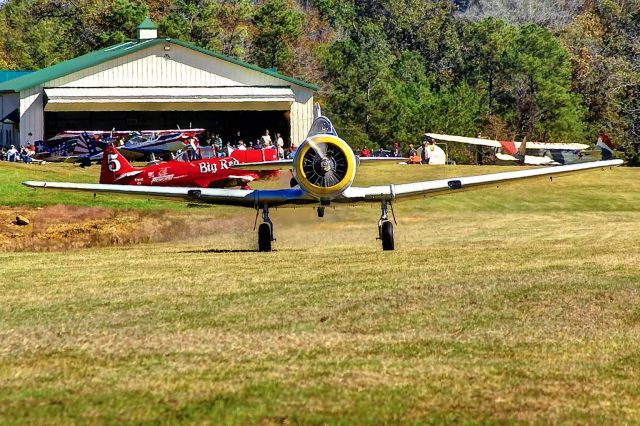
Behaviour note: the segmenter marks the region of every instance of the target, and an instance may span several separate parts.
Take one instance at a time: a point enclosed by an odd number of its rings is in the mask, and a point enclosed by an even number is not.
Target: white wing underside
[[[524,159],[524,164],[527,165],[537,166],[540,165],[558,165],[559,163],[548,157],[544,156],[534,156],[526,155]],[[519,159],[513,156],[506,154],[497,153],[496,156],[497,159],[503,161],[509,161],[519,163]]]
[[[502,144],[498,141],[489,139],[465,137],[459,136],[430,133],[426,135],[438,140],[455,142],[473,145],[485,146],[498,148],[502,148]],[[584,150],[589,148],[589,145],[576,143],[553,143],[531,142],[527,141],[526,145],[526,149],[552,150]],[[519,148],[522,142],[515,141],[514,144],[517,149]]]
[[[274,207],[313,204],[318,202],[298,187],[278,190],[253,190],[163,187],[126,185],[83,184],[75,183],[27,181],[24,185],[36,188],[47,188],[98,193],[111,193],[143,196],[155,198],[166,198],[213,205],[231,205],[254,208],[258,208],[267,205]],[[384,200],[398,200],[432,196],[487,186],[495,186],[526,179],[560,176],[566,174],[595,169],[602,169],[622,165],[622,160],[609,160],[561,166],[505,172],[483,175],[452,178],[403,184],[365,187],[350,187],[340,196],[332,200],[333,203],[345,203],[372,202]]]

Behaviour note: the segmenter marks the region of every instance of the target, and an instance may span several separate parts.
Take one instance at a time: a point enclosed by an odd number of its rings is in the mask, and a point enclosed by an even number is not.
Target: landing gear
[[[269,209],[267,205],[263,206],[263,223],[259,226],[258,231],[258,252],[268,252],[272,251],[272,241],[274,241],[273,234],[273,224],[269,217]]]
[[[384,251],[390,251],[394,250],[395,246],[394,241],[394,237],[393,224],[389,221],[388,214],[388,202],[385,200],[381,202],[381,216],[378,222],[379,233],[379,237],[378,239],[382,241],[382,247]]]
[[[323,218],[325,214],[325,207],[323,206],[319,207],[317,207],[317,214],[319,218]]]

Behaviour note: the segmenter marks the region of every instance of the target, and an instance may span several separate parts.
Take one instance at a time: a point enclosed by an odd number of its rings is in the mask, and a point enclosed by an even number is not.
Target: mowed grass
[[[197,213],[220,217],[220,226],[190,241],[48,253],[0,253],[0,423],[208,423],[212,424],[549,423],[640,423],[640,171],[623,168],[481,190],[397,204],[396,252],[383,252],[375,240],[379,206],[330,209],[321,221],[310,208],[277,210],[272,213],[277,239],[274,253],[255,253],[254,211],[228,208],[197,209]],[[80,205],[183,209],[181,204],[141,200],[122,205],[117,197],[25,190],[6,180],[0,162],[1,203],[33,206],[64,202]],[[362,170],[358,184],[376,184],[501,171],[505,168],[387,166]],[[65,165],[51,168],[55,180],[82,174],[85,181],[96,181],[97,171],[80,171]],[[25,180],[25,172],[16,172],[15,180]]]

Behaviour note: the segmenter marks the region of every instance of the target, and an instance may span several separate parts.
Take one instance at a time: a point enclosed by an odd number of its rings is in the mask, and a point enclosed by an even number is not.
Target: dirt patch
[[[102,208],[76,207],[59,205],[43,208],[0,208],[0,252],[19,251],[59,251],[77,248],[113,246],[149,242],[157,242],[176,241],[203,235],[203,229],[207,234],[216,232],[223,224],[218,220],[199,220],[187,215],[163,211],[120,211]],[[25,216],[31,222],[26,226],[20,226],[15,223],[16,215]]]

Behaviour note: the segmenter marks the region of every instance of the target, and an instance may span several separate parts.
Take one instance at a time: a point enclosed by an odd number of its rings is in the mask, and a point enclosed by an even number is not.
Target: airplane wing
[[[254,208],[267,204],[271,206],[310,204],[316,201],[299,188],[276,190],[256,190],[204,188],[172,187],[125,185],[103,184],[88,184],[76,183],[25,181],[23,185],[34,188],[63,190],[85,192],[96,194],[100,193],[123,194],[175,200],[206,204],[223,205],[229,205]]]
[[[293,160],[289,159],[282,160],[247,163],[242,163],[231,166],[232,169],[255,171],[287,170],[293,169]],[[406,162],[409,158],[397,157],[359,157],[359,165],[368,165],[386,162],[391,163]]]
[[[354,202],[409,199],[438,195],[488,186],[500,185],[524,179],[540,178],[547,177],[551,178],[586,170],[613,167],[623,164],[623,160],[612,160],[608,161],[600,161],[568,165],[524,170],[474,176],[470,176],[386,186],[358,187],[350,187],[343,194],[343,202]]]
[[[22,183],[29,187],[81,191],[92,193],[112,193],[174,199],[206,204],[230,205],[254,208],[260,207],[266,204],[273,207],[284,206],[291,206],[316,203],[318,202],[298,187],[289,189],[268,190],[215,189],[120,185],[92,184],[26,181]],[[336,203],[351,203],[406,199],[431,196],[499,184],[503,184],[525,179],[559,176],[586,170],[619,166],[623,164],[623,160],[608,160],[560,166],[445,179],[394,185],[363,187],[350,187],[340,196],[332,201]]]
[[[499,141],[487,139],[479,138],[464,137],[460,136],[438,134],[432,133],[428,133],[425,135],[434,139],[444,141],[455,142],[474,145],[486,146],[498,148],[501,148],[502,146]],[[519,146],[519,142],[517,147]]]
[[[462,143],[473,145],[487,146],[497,148],[502,148],[502,144],[498,141],[489,139],[465,137],[460,136],[429,133],[425,135],[437,140]],[[589,148],[589,145],[576,143],[553,143],[531,142],[526,142],[527,149],[554,150],[584,150]],[[516,149],[520,148],[521,142],[514,141]]]

